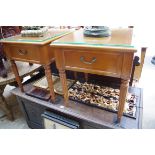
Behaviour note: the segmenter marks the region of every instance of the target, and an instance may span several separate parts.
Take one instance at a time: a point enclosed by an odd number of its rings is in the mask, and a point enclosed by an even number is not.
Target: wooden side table
[[[129,82],[132,68],[134,53],[137,50],[131,45],[132,41],[132,28],[127,28],[125,29],[122,28],[118,29],[113,29],[111,37],[100,38],[96,38],[84,37],[83,30],[79,30],[60,39],[51,43],[51,46],[55,53],[56,63],[60,76],[63,87],[65,105],[68,106],[68,91],[66,81],[66,77],[65,70],[70,70],[80,72],[95,74],[107,76],[116,77],[121,79],[120,93],[118,113],[117,117],[119,122],[120,122],[124,107]]]
[[[6,114],[8,118],[8,119],[13,120],[14,118],[13,113],[10,107],[6,101],[4,95],[3,97],[4,90],[7,84],[12,85],[16,83],[16,79],[14,74],[13,73],[11,69],[11,65],[9,61],[5,61],[7,62],[4,62],[4,64],[8,74],[7,78],[4,78],[0,77],[0,107]],[[28,63],[24,62],[15,62],[17,63],[17,67],[19,72],[19,74],[22,79],[27,76],[31,75],[35,72],[39,71],[41,67],[41,66],[37,64],[33,64],[31,67]]]
[[[73,30],[65,29],[49,29],[47,33],[42,37],[21,37],[21,35],[19,35],[5,39],[1,40],[1,41],[4,45],[5,52],[7,57],[10,59],[12,67],[12,69],[14,73],[19,86],[22,92],[24,92],[24,91],[18,71],[15,61],[14,60],[27,62],[40,64],[44,66],[45,72],[50,90],[50,93],[52,102],[56,101],[55,100],[55,96],[54,92],[51,72],[50,65],[55,59],[54,57],[54,53],[50,48],[49,44],[53,41],[72,32],[73,32]]]

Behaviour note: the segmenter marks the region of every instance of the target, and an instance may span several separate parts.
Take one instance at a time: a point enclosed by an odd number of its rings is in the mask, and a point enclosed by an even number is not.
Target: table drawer
[[[24,61],[34,60],[35,61],[39,61],[40,58],[39,51],[38,47],[32,46],[26,46],[20,45],[22,46],[18,45],[15,45],[17,46],[11,46],[9,47],[9,51],[7,51],[7,55],[12,59]]]
[[[70,69],[71,68],[72,70],[83,71],[91,73],[101,72],[103,74],[107,75],[111,75],[119,77],[121,74],[123,58],[123,53],[107,52],[99,51],[95,52],[91,51],[80,51],[66,50],[64,51],[65,63],[66,69]]]

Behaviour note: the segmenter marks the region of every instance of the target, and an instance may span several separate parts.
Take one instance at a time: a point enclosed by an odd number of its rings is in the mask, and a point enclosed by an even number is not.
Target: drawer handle
[[[81,56],[80,59],[80,61],[84,63],[89,65],[93,64],[96,60],[96,58],[94,56],[90,62],[86,61],[85,61],[83,56]]]
[[[18,55],[26,55],[27,54],[27,50],[23,50],[19,49],[18,53],[20,54]]]

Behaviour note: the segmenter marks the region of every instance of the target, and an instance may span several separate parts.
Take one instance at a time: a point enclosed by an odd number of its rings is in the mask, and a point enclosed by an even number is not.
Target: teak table
[[[132,34],[133,28],[127,28],[125,29],[121,28],[112,30],[112,36],[103,38],[98,38],[84,37],[83,32],[83,28],[70,34],[51,43],[51,46],[54,50],[57,68],[58,68],[63,88],[65,104],[67,107],[68,103],[68,91],[66,81],[66,77],[65,70],[69,70],[101,75],[107,76],[116,77],[121,79],[120,92],[118,112],[117,118],[119,123],[120,122],[124,107],[129,82],[133,63],[134,52],[136,52],[136,48],[132,47]]]
[[[52,80],[50,65],[55,59],[54,58],[54,53],[51,49],[49,45],[51,42],[68,34],[72,32],[73,32],[73,30],[57,29],[49,29],[47,33],[42,37],[23,37],[20,35],[19,35],[1,40],[1,41],[4,45],[5,52],[7,57],[11,60],[12,69],[14,73],[19,86],[22,92],[24,92],[24,90],[22,84],[15,61],[22,61],[27,62],[40,64],[44,66],[45,72],[50,90],[50,93],[52,102],[56,101],[55,100],[55,97]]]

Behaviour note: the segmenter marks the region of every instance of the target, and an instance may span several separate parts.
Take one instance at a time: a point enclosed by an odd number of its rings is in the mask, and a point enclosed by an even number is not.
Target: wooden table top
[[[22,43],[27,44],[34,44],[43,45],[51,42],[65,35],[67,35],[67,34],[72,32],[76,30],[72,29],[51,29],[53,28],[49,29],[43,37],[22,37],[20,33],[20,35],[12,36],[14,37],[5,38],[1,40],[0,41],[0,42],[5,43],[13,43],[11,44],[15,43],[24,44]]]
[[[87,47],[104,48],[115,48],[126,49],[134,51],[134,46],[132,45],[132,41],[133,35],[132,37],[133,31],[131,28],[120,28],[118,29],[112,29],[111,32],[112,32],[111,36],[107,37],[100,38],[90,37],[85,37],[83,34],[83,29],[81,29],[70,34],[55,41],[51,43],[51,46],[55,47],[58,46],[63,46],[68,47],[66,46],[83,47]],[[136,52],[136,49],[135,50]]]

